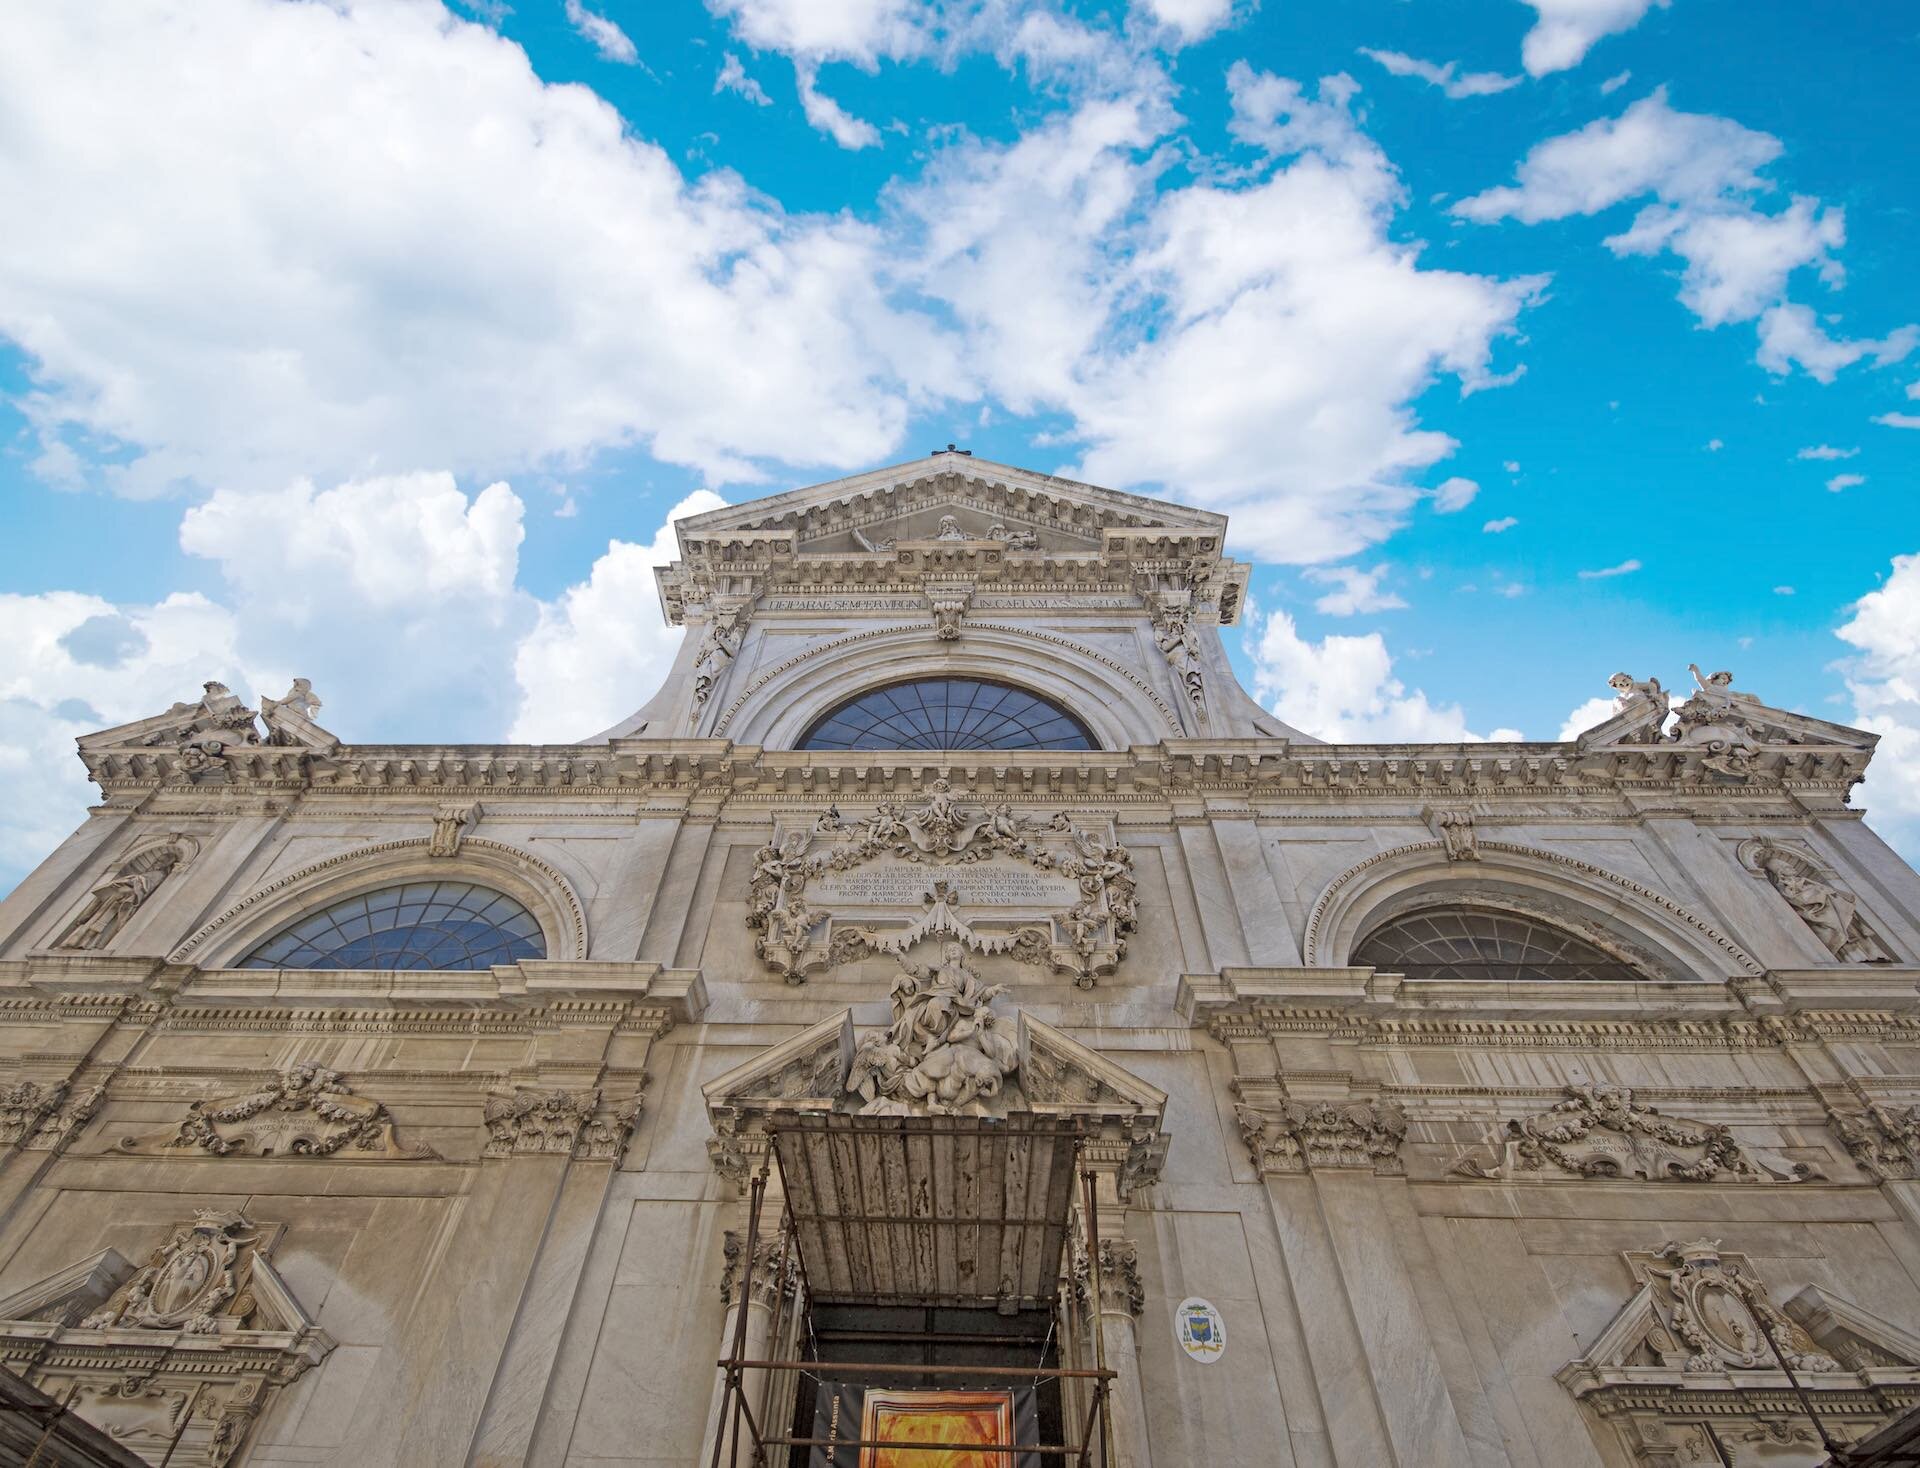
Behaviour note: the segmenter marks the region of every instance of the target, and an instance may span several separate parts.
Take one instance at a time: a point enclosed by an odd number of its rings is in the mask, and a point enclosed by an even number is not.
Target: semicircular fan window
[[[239,964],[243,968],[405,970],[468,970],[545,957],[545,943],[538,921],[516,899],[472,883],[439,881],[390,886],[337,901],[290,924],[258,947]]]
[[[1085,723],[1064,708],[1044,697],[1010,685],[985,680],[943,677],[912,680],[867,691],[837,706],[813,723],[796,746],[799,750],[962,749],[1094,750],[1099,747]]]
[[[1496,909],[1460,905],[1425,908],[1398,916],[1369,932],[1353,951],[1351,963],[1418,979],[1521,980],[1638,980],[1644,977],[1629,964],[1582,937],[1535,918]]]

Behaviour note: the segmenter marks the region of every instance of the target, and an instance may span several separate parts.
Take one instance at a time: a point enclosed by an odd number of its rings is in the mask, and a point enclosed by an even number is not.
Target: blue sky
[[[202,1],[49,7],[13,19],[0,71],[0,195],[11,200],[0,281],[0,887],[76,826],[89,798],[70,741],[85,730],[159,710],[214,676],[253,696],[309,675],[347,739],[582,738],[642,703],[672,654],[650,585],[668,515],[909,458],[953,439],[983,456],[1224,509],[1254,574],[1256,617],[1228,645],[1249,686],[1298,726],[1339,739],[1549,738],[1592,718],[1617,668],[1683,685],[1694,660],[1774,703],[1875,728],[1884,744],[1863,802],[1909,853],[1920,850],[1920,313],[1910,265],[1920,251],[1920,23],[1906,6],[1634,0],[1136,0],[1131,4],[905,4],[898,0],[527,0],[509,6]]]

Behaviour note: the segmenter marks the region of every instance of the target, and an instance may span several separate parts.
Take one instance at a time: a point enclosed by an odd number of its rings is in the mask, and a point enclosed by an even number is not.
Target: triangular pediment
[[[791,536],[793,553],[856,552],[890,541],[938,538],[943,517],[952,516],[963,535],[984,540],[999,525],[1015,543],[1033,536],[1046,551],[1099,550],[1106,532],[1162,531],[1212,540],[1200,553],[1221,549],[1227,518],[1214,513],[954,453],[946,453],[717,509],[676,522],[683,554],[693,554],[701,543],[740,534]]]
[[[1604,1385],[1663,1376],[1776,1370],[1777,1359],[1765,1336],[1768,1329],[1796,1369],[1816,1373],[1913,1370],[1920,1362],[1920,1336],[1808,1285],[1787,1300],[1783,1310],[1772,1306],[1764,1278],[1748,1255],[1720,1249],[1716,1241],[1704,1240],[1686,1245],[1664,1244],[1653,1250],[1629,1251],[1623,1255],[1638,1287],[1584,1353],[1561,1370],[1560,1379],[1580,1394]]]
[[[1057,1028],[1021,1011],[1016,1022],[1018,1065],[1009,1068],[1006,1109],[1147,1117],[1157,1122],[1166,1108],[1167,1094]],[[704,1084],[702,1092],[710,1111],[721,1108],[751,1111],[857,1109],[861,1096],[848,1089],[859,1039],[850,1009],[812,1025]]]

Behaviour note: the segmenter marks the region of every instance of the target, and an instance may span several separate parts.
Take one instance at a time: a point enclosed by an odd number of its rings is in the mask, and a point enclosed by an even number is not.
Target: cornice
[[[1486,802],[1489,812],[1508,800],[1635,802],[1635,818],[1696,817],[1757,802],[1813,804],[1824,815],[1855,815],[1840,803],[1866,770],[1871,751],[1845,746],[1773,746],[1760,750],[1745,781],[1712,771],[1697,745],[1617,746],[1579,753],[1571,743],[1406,746],[1300,745],[1284,739],[1201,740],[1172,737],[1123,750],[1059,752],[786,751],[713,739],[619,739],[600,745],[343,745],[332,755],[253,745],[226,761],[223,783],[191,783],[175,755],[165,749],[88,751],[84,757],[93,780],[110,798],[157,793],[168,814],[225,817],[262,794],[347,792],[377,801],[422,791],[509,800],[518,795],[634,798],[700,792],[725,797],[813,789],[894,791],[943,777],[960,789],[1018,788],[1048,799],[1098,793],[1105,799],[1217,794],[1248,800],[1319,800],[1334,805],[1360,797],[1440,795]],[[1001,624],[981,624],[1051,641],[1081,653],[1072,639]],[[894,629],[872,629],[833,643],[891,635]],[[1101,663],[1139,681],[1115,660],[1091,653]],[[797,657],[759,675],[763,680],[801,660]],[[1166,704],[1155,695],[1155,709],[1170,718]]]

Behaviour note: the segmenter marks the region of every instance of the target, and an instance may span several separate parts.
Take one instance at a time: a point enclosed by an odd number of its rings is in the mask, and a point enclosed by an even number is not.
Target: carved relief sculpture
[[[802,983],[808,971],[878,953],[900,955],[925,938],[952,938],[978,953],[1001,953],[1070,973],[1083,988],[1118,964],[1137,918],[1131,855],[1118,842],[1075,827],[1063,814],[1037,831],[1003,802],[985,807],[961,800],[945,778],[934,780],[922,805],[909,810],[885,801],[861,823],[817,820],[809,828],[777,835],[756,852],[749,882],[747,923],[757,934],[756,955],[791,983]],[[1011,903],[1005,914],[962,899],[960,888],[967,874],[976,887],[998,870],[995,858],[1048,877],[1059,896]],[[852,873],[872,862],[930,868],[924,882],[912,877],[870,901],[845,896]],[[894,919],[846,909],[902,908],[901,896],[917,888],[918,904]],[[813,898],[809,883],[842,895]],[[1043,891],[1022,874],[1027,891]]]
[[[1829,1109],[1830,1124],[1856,1163],[1875,1177],[1883,1179],[1906,1179],[1920,1176],[1920,1107],[1898,1108],[1873,1103],[1857,1113]]]
[[[1635,1101],[1631,1088],[1607,1084],[1582,1084],[1568,1087],[1567,1097],[1542,1114],[1507,1121],[1503,1161],[1487,1163],[1469,1153],[1454,1162],[1450,1171],[1459,1176],[1493,1178],[1529,1173],[1594,1178],[1637,1178],[1646,1180],[1807,1182],[1823,1175],[1807,1163],[1783,1159],[1739,1143],[1725,1126],[1666,1117],[1655,1107]]]
[[[693,701],[696,712],[710,700],[740,649],[751,613],[751,602],[737,601],[729,603],[716,603],[712,608],[693,666]]]
[[[1299,1173],[1325,1168],[1365,1168],[1384,1175],[1397,1175],[1403,1170],[1398,1151],[1409,1127],[1403,1108],[1390,1099],[1333,1101],[1284,1100],[1275,1106],[1238,1105],[1235,1112],[1253,1164],[1263,1175]]]
[[[1618,1433],[1626,1462],[1655,1468],[1736,1463],[1808,1464],[1828,1461],[1805,1413],[1816,1411],[1824,1432],[1837,1443],[1855,1442],[1913,1399],[1920,1377],[1914,1370],[1914,1337],[1863,1310],[1808,1285],[1779,1306],[1748,1256],[1723,1249],[1718,1240],[1702,1239],[1623,1254],[1637,1288],[1581,1355],[1560,1368],[1554,1378],[1598,1420]],[[1795,1450],[1779,1457],[1767,1452],[1776,1446]]]
[[[294,1156],[370,1155],[381,1160],[435,1159],[438,1154],[425,1145],[401,1146],[392,1119],[383,1104],[355,1095],[338,1072],[306,1061],[278,1075],[256,1090],[193,1103],[169,1147],[202,1149],[215,1155]],[[121,1149],[137,1151],[139,1144],[130,1138]]]
[[[1742,843],[1738,854],[1747,869],[1766,879],[1835,958],[1846,962],[1877,963],[1893,961],[1893,954],[1859,914],[1857,897],[1839,886],[1837,880],[1807,853],[1764,837]]]
[[[1201,646],[1192,626],[1190,610],[1183,599],[1162,596],[1150,599],[1149,604],[1156,641],[1181,687],[1197,718],[1204,722],[1206,718],[1206,699]]]
[[[236,1328],[252,1313],[252,1296],[241,1297],[236,1271],[243,1247],[257,1243],[257,1231],[241,1213],[221,1210],[198,1210],[193,1225],[180,1229],[105,1306],[82,1322],[87,1329],[127,1327],[209,1334],[220,1331],[223,1319]]]
[[[603,1105],[601,1091],[538,1090],[521,1087],[509,1093],[493,1093],[484,1104],[483,1117],[488,1137],[481,1156],[495,1158],[525,1155],[558,1155],[577,1159],[619,1162],[644,1103],[641,1093],[611,1106]]]
[[[82,950],[103,949],[147,900],[197,853],[197,842],[178,835],[142,849],[122,862],[109,877],[93,888],[86,903],[54,945],[59,948]]]
[[[964,950],[957,941],[943,943],[940,964],[928,967],[905,966],[891,989],[892,1024],[886,1031],[870,1033],[859,1042],[844,1088],[860,1098],[862,1115],[989,1114],[987,1103],[1000,1097],[1005,1078],[1018,1067],[1018,1045],[998,1024],[990,1002],[1005,990],[1004,985],[984,985],[964,961]]]
[[[1433,820],[1434,829],[1442,842],[1445,855],[1449,862],[1479,860],[1479,853],[1472,812],[1463,810],[1441,810],[1434,813]]]

